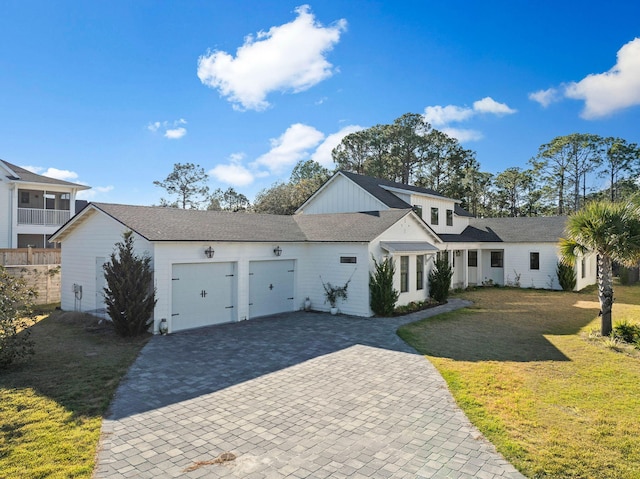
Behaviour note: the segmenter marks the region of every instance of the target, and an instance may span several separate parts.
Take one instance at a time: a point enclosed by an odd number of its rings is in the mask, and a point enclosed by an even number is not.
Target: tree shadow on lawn
[[[81,313],[56,311],[29,327],[34,344],[35,354],[19,360],[0,372],[0,388],[32,390],[36,395],[47,396],[75,416],[100,416],[104,413],[121,377],[125,372],[149,337],[127,338],[118,338],[111,328],[96,328],[97,318]]]
[[[597,316],[599,309],[598,303],[590,300],[592,296],[571,293],[528,290],[517,290],[500,288],[473,292],[463,295],[467,299],[471,299],[475,304],[470,308],[409,324],[399,329],[399,335],[423,354],[462,361],[508,361],[519,362],[542,361],[567,361],[571,360],[547,338],[551,336],[576,334]]]

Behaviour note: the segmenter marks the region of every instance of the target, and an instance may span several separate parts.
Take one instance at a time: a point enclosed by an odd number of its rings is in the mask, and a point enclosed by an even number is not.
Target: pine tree
[[[139,257],[134,254],[134,240],[132,231],[128,231],[123,234],[123,242],[116,243],[116,250],[111,254],[110,261],[104,265],[105,277],[107,285],[104,289],[104,293],[107,312],[112,320],[115,331],[122,337],[136,336],[147,332],[152,323],[152,314],[156,303],[155,290],[152,285],[153,275],[150,264],[151,258],[146,255]]]

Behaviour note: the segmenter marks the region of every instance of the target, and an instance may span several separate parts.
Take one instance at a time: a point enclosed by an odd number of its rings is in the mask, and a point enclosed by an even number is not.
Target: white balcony
[[[20,225],[32,225],[55,226],[60,226],[67,222],[70,218],[70,211],[68,210],[42,209],[34,208],[18,208],[18,214],[17,223]]]

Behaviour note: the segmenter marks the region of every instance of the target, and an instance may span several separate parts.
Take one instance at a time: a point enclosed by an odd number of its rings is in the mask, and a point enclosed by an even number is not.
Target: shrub
[[[105,277],[107,285],[104,289],[104,293],[107,312],[112,320],[116,333],[123,337],[140,335],[147,332],[152,323],[152,314],[156,303],[155,290],[152,285],[153,274],[150,265],[151,258],[147,256],[138,257],[134,253],[134,241],[132,232],[128,231],[123,234],[123,242],[116,243],[116,250],[111,254],[110,261],[104,265]]]
[[[576,285],[576,275],[573,267],[567,265],[562,262],[558,262],[556,271],[559,283],[563,291],[573,291]]]
[[[434,266],[429,273],[428,278],[431,298],[438,302],[442,303],[447,301],[449,294],[453,272],[448,260],[448,256],[445,251],[441,254],[436,255]]]
[[[399,292],[393,288],[393,282],[395,270],[393,259],[389,257],[383,260],[379,264],[374,257],[374,272],[369,274],[370,304],[371,309],[376,315],[385,316],[389,316],[393,314],[396,303],[399,297]]]
[[[35,297],[34,291],[27,286],[24,279],[15,277],[8,273],[4,267],[0,265],[0,369],[5,368],[16,360],[23,358],[34,353],[33,342],[29,337],[31,332],[29,328],[34,322],[33,301]]]
[[[613,331],[612,333],[614,337],[626,343],[632,344],[640,340],[640,325],[629,322],[625,320],[618,323],[613,327]]]

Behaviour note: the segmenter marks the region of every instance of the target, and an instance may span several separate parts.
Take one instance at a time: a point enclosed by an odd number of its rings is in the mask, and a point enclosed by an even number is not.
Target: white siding
[[[6,182],[0,180],[0,248],[12,248],[11,229],[11,217],[10,210],[12,203],[12,192],[9,186]]]
[[[374,211],[385,210],[390,209],[380,201],[350,180],[341,175],[337,175],[316,196],[303,210],[304,214],[342,213],[347,212]]]
[[[171,324],[172,301],[171,296],[171,278],[173,264],[188,263],[198,263],[231,262],[236,264],[237,284],[237,319],[241,321],[249,318],[249,262],[254,261],[259,261],[281,259],[297,260],[294,275],[294,310],[302,309],[306,292],[300,292],[299,282],[300,274],[299,264],[305,256],[306,245],[297,243],[245,243],[223,242],[159,242],[155,244],[154,271],[158,299],[154,314],[157,324],[164,317],[169,324],[169,331],[172,331]],[[215,251],[212,259],[206,258],[204,252],[210,245]],[[279,258],[274,255],[273,251],[276,246],[281,246],[282,254]]]
[[[127,229],[111,218],[101,213],[95,213],[77,226],[73,233],[67,236],[62,244],[62,277],[61,306],[63,310],[90,311],[97,309],[96,300],[98,292],[96,285],[100,283],[96,277],[96,258],[104,258],[108,260],[115,247],[116,243],[122,241],[122,235]],[[134,235],[136,253],[140,255],[146,253],[152,256],[152,245],[139,235]],[[73,289],[74,284],[82,287],[82,293],[81,298],[77,299]]]
[[[504,284],[509,285],[515,285],[516,277],[520,276],[519,282],[521,287],[528,288],[560,289],[558,284],[556,270],[558,258],[558,249],[556,243],[512,243],[504,245]],[[539,270],[534,270],[530,269],[530,253],[539,252]]]
[[[413,194],[407,202],[414,206],[418,206],[422,207],[422,218],[437,234],[460,234],[468,225],[470,220],[466,217],[462,217],[456,216],[453,212],[453,226],[447,226],[446,219],[446,213],[448,209],[455,213],[455,203],[453,200],[444,198],[441,199],[417,194]],[[437,225],[431,224],[431,208],[437,208],[439,212]]]
[[[380,247],[380,242],[427,242],[437,247],[436,239],[426,231],[424,226],[413,215],[409,214],[392,226],[370,244],[369,253],[369,270],[373,271],[374,265],[371,254],[379,261],[388,253]],[[421,290],[416,290],[416,253],[403,253],[397,252],[393,254],[395,269],[394,288],[400,293],[400,256],[409,256],[408,287],[408,292],[401,292],[397,304],[398,306],[405,305],[413,301],[423,301],[429,297],[427,276],[433,265],[434,252],[430,253],[425,253],[424,286]]]
[[[589,254],[584,259],[584,263],[585,267],[584,272],[584,278],[582,272],[582,267],[583,263],[581,258],[577,260],[575,268],[577,281],[576,282],[576,290],[580,290],[587,286],[597,283],[597,254]]]

